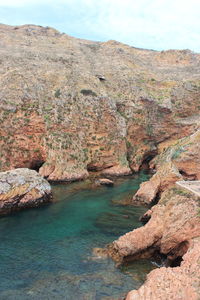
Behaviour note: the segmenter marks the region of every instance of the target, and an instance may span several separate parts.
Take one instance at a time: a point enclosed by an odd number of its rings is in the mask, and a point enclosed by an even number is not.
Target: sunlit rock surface
[[[50,202],[52,197],[51,192],[51,188],[48,182],[43,178],[35,171],[24,168],[20,169],[16,169],[11,171],[0,172],[0,215],[4,215],[19,210],[32,207],[36,207],[42,205],[43,203]]]
[[[114,41],[102,42],[104,43],[75,39],[52,28],[31,25],[17,26],[9,26],[0,24],[0,54],[1,58],[0,79],[0,116],[1,122],[0,135],[1,171],[22,167],[27,167],[38,171],[48,179],[54,181],[71,181],[85,179],[88,175],[88,171],[101,171],[105,174],[114,175],[126,175],[133,171],[138,171],[142,163],[146,163],[171,143],[194,132],[199,123],[200,71],[200,55],[187,50],[154,51],[139,49]]]

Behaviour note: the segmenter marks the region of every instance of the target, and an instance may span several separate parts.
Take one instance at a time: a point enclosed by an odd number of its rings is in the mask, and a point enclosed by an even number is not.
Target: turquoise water
[[[0,249],[0,300],[15,299],[19,300],[30,299],[59,299],[94,300],[119,298],[126,294],[130,289],[138,288],[144,280],[146,273],[154,267],[147,261],[137,262],[126,268],[120,269],[115,266],[112,260],[95,258],[92,252],[93,247],[102,247],[114,240],[124,233],[137,227],[141,226],[137,218],[146,210],[141,207],[122,206],[122,200],[130,199],[142,181],[146,180],[148,175],[142,174],[138,176],[126,179],[118,179],[114,188],[102,187],[95,187],[89,182],[76,183],[68,185],[53,185],[54,203],[35,209],[20,212],[0,219],[0,234],[1,238]]]

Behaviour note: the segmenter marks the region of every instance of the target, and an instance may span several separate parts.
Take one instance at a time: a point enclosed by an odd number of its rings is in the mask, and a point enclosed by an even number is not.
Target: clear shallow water
[[[53,186],[54,203],[40,208],[20,212],[7,217],[0,218],[0,300],[15,299],[19,300],[30,299],[62,299],[91,300],[110,299],[122,297],[129,290],[140,286],[144,280],[146,275],[153,267],[151,263],[147,261],[137,262],[118,270],[110,259],[101,260],[95,259],[91,252],[93,247],[102,247],[126,232],[141,225],[137,218],[146,210],[141,207],[135,207],[120,205],[121,201],[131,197],[142,181],[146,180],[148,175],[141,174],[135,178],[121,179],[117,180],[115,187],[111,188],[105,187],[92,187],[88,182]]]

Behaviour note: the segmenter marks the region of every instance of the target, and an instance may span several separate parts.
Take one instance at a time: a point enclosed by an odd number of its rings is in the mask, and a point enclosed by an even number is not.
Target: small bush
[[[97,94],[91,90],[89,89],[83,89],[80,91],[83,95],[88,96],[92,96],[97,97]]]
[[[61,92],[60,89],[57,89],[55,93],[55,97],[58,98],[61,96]]]

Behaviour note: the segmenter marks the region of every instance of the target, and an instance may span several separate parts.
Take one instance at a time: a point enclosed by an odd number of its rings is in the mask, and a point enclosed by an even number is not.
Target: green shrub
[[[60,89],[57,89],[55,93],[55,97],[58,98],[61,96],[61,92]]]
[[[89,89],[83,89],[80,91],[83,95],[88,96],[92,96],[97,97],[97,94],[91,90]]]

